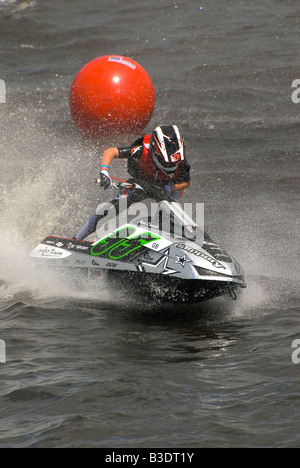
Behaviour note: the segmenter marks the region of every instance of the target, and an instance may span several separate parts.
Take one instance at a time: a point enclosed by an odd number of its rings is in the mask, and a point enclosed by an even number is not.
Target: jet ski
[[[30,255],[36,266],[80,273],[81,280],[101,288],[104,277],[113,291],[124,291],[129,294],[137,294],[139,298],[150,298],[157,302],[186,303],[197,303],[228,294],[235,300],[239,290],[246,287],[244,273],[241,267],[219,244],[215,243],[183,208],[181,204],[165,197],[155,204],[156,211],[151,209],[151,216],[141,213],[133,219],[120,225],[95,241],[81,241],[62,237],[48,236],[36,247]],[[144,190],[140,184],[130,182],[113,184],[114,188],[125,190]]]

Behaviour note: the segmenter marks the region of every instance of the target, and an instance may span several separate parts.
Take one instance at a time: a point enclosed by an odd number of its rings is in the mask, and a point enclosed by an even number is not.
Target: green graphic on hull
[[[159,236],[146,231],[136,235],[135,236],[137,228],[131,226],[127,226],[116,231],[105,238],[97,242],[91,249],[91,254],[95,256],[101,256],[108,259],[115,260],[121,260],[126,258],[126,261],[130,261],[143,247],[152,242],[155,242],[161,239]]]

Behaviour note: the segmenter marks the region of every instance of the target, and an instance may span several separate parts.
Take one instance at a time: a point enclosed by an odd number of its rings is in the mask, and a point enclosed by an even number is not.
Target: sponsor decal
[[[176,255],[177,259],[175,263],[178,264],[179,264],[184,268],[187,261],[186,256],[185,254],[184,256],[180,257],[181,256],[177,256]]]
[[[177,247],[178,248],[183,250],[189,253],[198,257],[200,257],[209,262],[215,267],[217,268],[221,268],[226,270],[226,267],[212,257],[206,254],[205,253],[193,248],[194,247],[190,247],[185,244],[178,244]]]
[[[178,153],[171,155],[171,161],[173,162],[177,162],[181,160],[181,155],[179,151]]]
[[[106,267],[112,268],[116,268],[118,264],[117,263],[109,262],[106,264]]]
[[[89,250],[89,246],[79,245],[81,244],[76,244],[76,250],[83,251],[85,252]]]
[[[108,61],[110,62],[114,62],[119,63],[128,67],[134,70],[136,69],[136,65],[132,63],[127,60],[126,60],[122,57],[117,57],[111,56],[113,57],[109,57]]]
[[[164,270],[160,272],[161,274],[166,275],[171,275],[179,272],[169,267],[168,264],[170,258],[169,256],[170,252],[170,248],[169,248],[164,252],[162,252],[162,256],[154,263],[146,262],[143,261],[141,262],[143,266],[146,266],[155,268],[155,269],[160,267],[160,268]]]
[[[96,280],[102,276],[103,272],[101,269],[89,269],[89,279],[92,280]]]
[[[65,256],[65,253],[61,250],[58,249],[54,247],[52,248],[45,246],[38,248],[38,255],[44,257],[61,258]]]
[[[144,255],[144,259],[151,262],[154,261],[154,258],[150,256],[149,252],[146,252]]]

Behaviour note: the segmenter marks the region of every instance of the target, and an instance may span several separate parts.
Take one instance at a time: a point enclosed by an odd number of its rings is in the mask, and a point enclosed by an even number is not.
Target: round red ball
[[[141,65],[129,58],[116,55],[111,55],[98,58],[85,65],[76,76],[71,87],[70,96],[70,107],[73,120],[80,133],[85,137],[98,138],[116,133],[120,134],[141,132],[147,125],[153,114],[155,103],[155,90],[149,75]]]

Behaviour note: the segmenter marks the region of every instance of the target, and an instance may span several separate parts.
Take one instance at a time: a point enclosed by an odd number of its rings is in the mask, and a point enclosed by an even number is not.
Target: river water
[[[235,1],[200,0],[181,1],[63,0],[0,1],[0,78],[6,82],[6,104],[0,104],[1,207],[0,218],[0,338],[6,344],[6,363],[0,364],[0,447],[162,447],[166,448],[209,447],[300,447],[300,352],[291,346],[300,338],[299,301],[299,104],[292,102],[293,80],[300,79],[298,46],[300,10],[295,0]],[[78,71],[91,60],[111,53],[134,58],[149,72],[156,90],[156,108],[148,130],[161,123],[177,123],[185,137],[193,184],[184,201],[205,203],[205,226],[210,235],[238,259],[245,270],[248,286],[235,302],[228,297],[189,307],[152,305],[109,290],[105,283],[96,291],[76,287],[69,281],[61,281],[52,273],[40,275],[28,260],[28,254],[45,235],[72,236],[99,203],[99,192],[92,182],[99,169],[99,152],[109,145],[127,145],[138,135],[84,142],[71,121],[68,98],[70,87]],[[114,164],[115,176],[125,176],[124,162]]]

